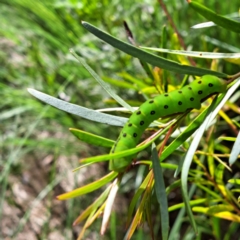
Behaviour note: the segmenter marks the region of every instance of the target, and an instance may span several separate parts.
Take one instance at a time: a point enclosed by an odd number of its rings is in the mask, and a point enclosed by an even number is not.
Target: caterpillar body
[[[189,109],[201,109],[201,103],[206,99],[215,94],[225,92],[227,87],[227,81],[222,80],[217,77],[209,75],[205,75],[200,79],[195,80],[191,83],[178,90],[175,90],[171,92],[159,95],[152,99],[150,99],[143,103],[130,117],[128,121],[124,126],[117,140],[111,150],[111,153],[115,153],[123,151],[132,148],[136,147],[144,131],[150,124],[150,123],[159,118],[182,113]],[[123,171],[132,161],[136,154],[133,156],[128,156],[123,158],[119,158],[110,160],[109,169],[114,171],[119,172]]]

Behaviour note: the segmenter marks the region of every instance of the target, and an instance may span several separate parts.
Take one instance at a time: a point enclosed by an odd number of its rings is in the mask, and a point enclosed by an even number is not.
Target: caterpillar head
[[[201,79],[194,81],[192,85],[193,87],[194,92],[200,97],[201,101],[214,94],[215,93],[221,93],[226,91],[227,85],[227,81],[222,80],[215,76],[209,75],[204,75]]]

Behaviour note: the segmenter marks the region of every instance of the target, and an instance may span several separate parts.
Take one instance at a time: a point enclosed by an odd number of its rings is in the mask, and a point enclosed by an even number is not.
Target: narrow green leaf
[[[224,172],[225,168],[224,165],[220,164],[216,167],[215,174],[215,179],[216,183],[221,184],[219,185],[223,184],[223,180]]]
[[[147,75],[150,79],[154,79],[154,77],[150,66],[144,61],[140,61],[142,65],[142,66],[145,71]]]
[[[83,141],[92,145],[99,146],[107,147],[111,148],[115,141],[109,139],[96,135],[93,134],[88,132],[83,131],[78,129],[70,128],[69,131],[79,139],[82,141]]]
[[[221,195],[220,195],[213,190],[212,189],[212,184],[210,184],[206,186],[204,186],[204,185],[200,183],[196,183],[196,186],[204,191],[210,195],[208,196],[212,196],[214,199],[218,200],[222,200]]]
[[[216,240],[220,240],[222,239],[221,236],[222,235],[221,230],[221,219],[214,217],[213,217],[211,222],[212,222],[213,233],[216,239]]]
[[[161,167],[164,168],[173,170],[177,170],[178,166],[177,164],[167,163],[161,163]]]
[[[204,132],[208,123],[209,123],[210,116],[208,116],[204,121],[198,130],[190,146],[186,155],[186,157],[183,164],[181,177],[182,193],[185,205],[188,215],[190,219],[190,222],[196,233],[197,233],[197,226],[193,215],[191,210],[190,201],[188,195],[188,175],[190,168],[190,166],[196,150]],[[208,115],[211,111],[216,101],[216,97],[213,102],[208,109]]]
[[[184,203],[178,203],[180,204],[175,204],[168,208],[168,210],[169,212],[174,211],[178,209],[180,209],[184,207]],[[205,198],[200,199],[192,200],[190,202],[191,207],[192,206],[194,206],[205,202],[209,199]]]
[[[236,46],[234,46],[231,44],[226,43],[226,41],[222,40],[224,41],[221,41],[215,38],[211,38],[211,37],[205,35],[204,37],[203,35],[203,40],[207,42],[211,42],[210,43],[223,49],[225,49],[231,52],[240,52],[240,48]]]
[[[208,212],[210,214],[214,214],[219,212],[228,211],[234,211],[234,207],[229,204],[228,205],[224,204],[218,204],[220,205],[211,206],[209,207]]]
[[[189,5],[198,13],[205,17],[206,19],[216,23],[216,25],[220,26],[228,30],[228,31],[230,30],[235,32],[240,33],[240,22],[235,21],[231,19],[227,18],[217,14],[211,10],[197,2],[188,0]]]
[[[173,183],[169,185],[166,189],[167,194],[168,194],[181,186],[181,180],[180,179],[176,179]]]
[[[147,147],[154,141],[169,130],[169,129],[174,123],[173,121],[169,126],[164,129],[157,134],[149,141],[148,142],[134,148],[119,152],[110,154],[106,154],[104,155],[91,157],[89,158],[81,159],[81,163],[94,163],[102,161],[108,161],[109,159],[125,157],[126,156],[132,155],[136,153],[141,151]]]
[[[110,234],[109,238],[112,240],[117,240],[118,228],[118,219],[119,221],[117,213],[114,210],[111,215],[110,221],[110,225],[109,228]]]
[[[127,34],[129,42],[134,46],[138,46],[137,45],[135,41],[132,33],[127,23],[127,22],[124,21],[124,24],[125,30]],[[139,61],[141,65],[145,71],[149,78],[153,80],[154,78],[152,71],[149,65],[144,61],[139,60]]]
[[[120,40],[103,31],[87,22],[82,21],[82,23],[83,27],[96,36],[102,40],[108,43],[114,47],[128,54],[141,60],[149,63],[155,66],[171,71],[184,74],[196,75],[200,76],[208,74],[213,75],[224,78],[228,77],[227,76],[226,74],[213,71],[206,69],[194,67],[193,66],[183,65],[178,63],[158,56],[147,52],[141,49]]]
[[[209,172],[212,178],[214,176],[215,170],[215,164],[213,156],[214,154],[215,149],[214,147],[215,143],[215,139],[213,138],[211,138],[208,145],[209,145],[208,150],[210,154],[211,155],[207,156],[207,161]]]
[[[228,220],[240,223],[240,217],[237,215],[231,212],[226,210],[227,211],[212,212],[211,213],[210,208],[200,207],[193,207],[193,211],[202,213],[207,214],[211,216],[219,217],[219,218]]]
[[[177,55],[188,56],[199,58],[212,59],[220,59],[231,58],[235,59],[236,58],[240,58],[240,53],[224,53],[206,52],[193,51],[177,50],[161,48],[156,48],[140,46],[143,49],[160,52],[165,53],[173,54]]]
[[[166,48],[168,41],[167,34],[167,30],[166,25],[163,25],[162,30],[161,44],[161,48]],[[162,54],[163,58],[167,58],[167,53],[164,53]]]
[[[179,161],[178,167],[174,173],[174,177],[176,178],[179,174],[181,172],[184,160],[186,156],[184,153],[183,157],[182,155]]]
[[[240,179],[229,179],[228,182],[234,184],[240,185]]]
[[[197,24],[191,27],[193,29],[199,29],[206,28],[214,26],[216,26],[216,24],[214,22],[210,21],[209,22],[205,22]],[[231,13],[224,16],[225,17],[233,19],[237,19],[239,17],[239,13],[237,12],[233,12],[235,13]]]
[[[185,217],[184,219],[185,211],[186,213],[185,207],[182,207],[179,212],[177,216],[174,221],[174,222],[170,231],[169,238],[169,240],[175,240],[179,238],[179,233],[181,229],[181,225],[184,223]],[[192,185],[190,188],[189,195],[189,196],[191,199],[196,190],[196,185]],[[177,181],[179,181],[178,179]]]
[[[57,197],[58,200],[64,200],[72,198],[83,195],[96,190],[97,189],[105,185],[115,178],[118,174],[119,173],[114,172],[110,172],[109,174],[96,181],[79,188],[74,190],[70,192],[65,193],[58,196]]]
[[[167,46],[167,42],[168,44],[166,25],[163,25],[162,29],[161,42],[161,48],[166,48]],[[162,73],[163,86],[164,86],[163,90],[166,92],[168,92],[168,74],[164,69]],[[162,57],[166,59],[167,57],[167,53],[163,53],[162,56]]]
[[[93,69],[88,65],[84,59],[80,57],[75,53],[73,49],[70,49],[70,51],[73,55],[85,68],[94,78],[106,92],[122,106],[128,109],[132,112],[135,110],[121,98],[117,95],[111,87],[110,85],[109,85],[101,79]]]
[[[83,107],[63,101],[61,100],[46,94],[30,88],[29,87],[28,91],[30,94],[42,101],[52,106],[64,111],[81,117],[89,120],[116,126],[122,126],[126,123],[128,119],[126,118],[121,117],[117,117],[112,115],[101,113],[94,110]]]
[[[163,175],[160,162],[159,161],[158,153],[156,149],[156,146],[153,142],[152,147],[152,159],[153,165],[152,163],[153,168],[155,183],[155,188],[157,200],[159,204],[160,208],[161,224],[161,228],[162,238],[163,240],[167,240],[168,239],[169,227],[169,223],[168,204],[167,197]]]
[[[220,239],[226,240],[233,239],[233,237],[232,237],[239,229],[239,223],[235,222],[234,222],[230,223],[230,224],[226,230],[225,234],[223,235],[225,236]]]
[[[236,137],[220,136],[218,139],[219,140],[230,141],[235,142],[236,141]]]
[[[240,154],[240,131],[239,132],[237,138],[234,144],[230,155],[229,162],[230,165],[234,164],[237,159],[238,159],[238,155]]]
[[[133,148],[123,151],[115,153],[110,154],[106,154],[98,156],[91,157],[82,159],[79,161],[82,163],[95,163],[103,161],[107,161],[111,159],[124,157],[135,154],[135,153],[139,152],[149,146],[151,142],[147,143],[149,144],[145,144],[140,147]]]

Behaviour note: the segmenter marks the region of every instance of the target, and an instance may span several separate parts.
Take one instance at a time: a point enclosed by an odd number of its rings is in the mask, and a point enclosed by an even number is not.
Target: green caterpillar
[[[195,80],[190,84],[185,86],[181,89],[172,91],[172,92],[160,95],[143,103],[130,117],[128,121],[123,128],[118,139],[112,148],[110,153],[120,152],[132,148],[136,147],[136,146],[140,140],[142,134],[147,127],[155,120],[162,117],[167,117],[174,114],[179,114],[184,112],[189,109],[201,109],[201,104],[204,100],[217,93],[221,93],[226,91],[227,85],[227,81],[222,80],[217,77],[209,75],[205,75],[199,80]],[[110,160],[110,164],[109,169],[115,171],[119,172],[124,170],[131,162],[136,155],[123,158],[114,159]]]

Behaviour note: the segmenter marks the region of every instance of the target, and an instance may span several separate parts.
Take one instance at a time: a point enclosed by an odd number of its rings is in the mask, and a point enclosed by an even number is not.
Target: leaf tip
[[[78,225],[77,220],[75,220],[72,225],[73,227],[77,225],[77,223]]]
[[[27,91],[31,94],[34,90],[35,89],[29,88],[27,88]]]
[[[87,25],[87,22],[86,22],[82,20],[81,23],[83,26]]]
[[[84,162],[84,158],[83,158],[79,160],[79,164],[80,163]]]

